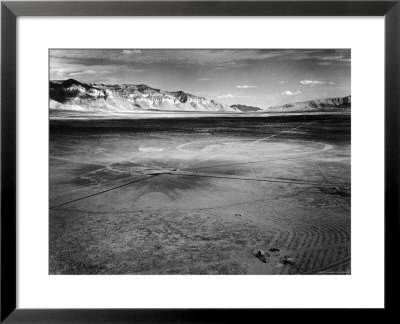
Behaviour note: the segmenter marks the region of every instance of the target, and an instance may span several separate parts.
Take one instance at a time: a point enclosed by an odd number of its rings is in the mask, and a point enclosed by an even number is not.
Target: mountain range
[[[272,112],[294,112],[305,111],[303,112],[312,111],[325,111],[348,110],[351,108],[351,95],[347,96],[338,98],[331,98],[298,102],[283,105],[275,106],[268,108],[267,111]]]
[[[66,80],[56,80],[50,81],[49,87],[50,107],[50,112],[70,111],[86,113],[119,113],[143,111],[178,111],[183,112],[187,111],[204,112],[234,113],[267,112],[291,112],[328,111],[347,110],[351,108],[351,96],[339,98],[331,98],[299,102],[266,108],[261,108],[239,104],[231,105],[222,104],[212,100],[181,91],[170,92],[154,88],[143,84],[137,85],[124,84],[118,85],[92,84],[83,83],[73,79]]]
[[[257,107],[244,105],[240,104],[237,104],[229,106],[232,107],[242,112],[252,112],[261,111],[262,109]]]
[[[58,109],[99,112],[97,111],[131,112],[137,110],[183,111],[235,112],[240,112],[240,110],[221,103],[181,91],[171,92],[153,88],[143,84],[137,85],[131,85],[125,84],[119,85],[87,84],[71,79],[61,81],[50,81],[50,109]]]

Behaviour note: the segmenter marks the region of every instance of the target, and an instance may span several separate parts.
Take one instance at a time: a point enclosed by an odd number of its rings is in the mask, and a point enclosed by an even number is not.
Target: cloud
[[[217,96],[217,98],[221,99],[236,98],[247,98],[251,96],[239,95],[228,94],[224,94],[222,95]]]
[[[345,63],[351,63],[351,61],[350,54],[348,55],[343,55],[331,56],[321,57],[320,60],[325,61],[333,61]]]
[[[240,71],[248,66],[257,66],[267,64],[273,64],[273,62],[294,63],[298,61],[303,61],[308,64],[323,65],[342,65],[349,66],[351,61],[351,49],[292,49],[241,49],[237,50],[227,49],[156,49],[152,50],[128,49],[83,49],[78,50],[72,49],[64,49],[62,50],[50,50],[50,63],[52,68],[55,63],[67,65],[80,65],[81,67],[88,68],[94,66],[103,66],[121,68],[130,68],[145,69],[160,66],[168,66],[169,68],[190,69],[201,67],[213,68],[216,70],[236,70]]]
[[[325,82],[317,80],[301,80],[300,83],[304,85],[318,85],[325,84]]]
[[[297,91],[291,92],[293,91],[287,90],[285,91],[280,94],[285,95],[291,96],[296,95],[297,95],[302,93],[303,92],[299,90]]]
[[[351,65],[351,49],[318,49],[316,50],[297,50],[290,55],[290,58],[294,60],[304,60],[314,62],[319,65]]]
[[[143,52],[140,50],[124,50],[123,49],[122,54],[140,54]]]
[[[211,80],[211,78],[203,77],[205,78],[198,78],[197,81],[201,81],[202,82]]]
[[[230,94],[223,94],[225,95],[216,96],[221,99],[228,98],[234,98],[237,96]]]
[[[234,61],[230,61],[224,62],[226,61],[222,61],[219,63],[217,63],[217,65],[215,68],[215,70],[222,70],[236,68],[240,68],[248,65],[245,63],[238,63]],[[219,59],[221,59],[220,57]]]
[[[326,82],[327,81],[313,80],[302,80],[298,82],[302,83],[300,84],[307,85],[327,85],[325,84],[333,85],[336,83],[332,81]]]
[[[99,72],[95,70],[84,70],[82,71],[77,71],[69,73],[68,72],[68,76],[72,77],[75,76],[87,75],[96,74]]]
[[[200,50],[188,49],[167,49],[145,50],[145,55],[131,55],[136,54],[144,53],[144,51],[139,49],[85,49],[83,50],[65,49],[63,50],[50,50],[50,56],[51,60],[58,59],[65,63],[70,63],[86,65],[125,65],[130,63],[141,64],[188,64],[200,66],[205,65],[213,66],[217,69],[228,69],[244,67],[253,64],[257,61],[269,61],[273,62],[278,61],[283,62],[304,61],[319,64],[332,64],[349,65],[351,61],[351,49],[292,49],[244,49],[236,50],[228,49],[224,50],[216,49],[204,49]]]
[[[278,83],[283,84],[285,84],[289,82],[287,81],[281,81]]]
[[[246,89],[253,88],[257,88],[257,86],[247,85],[237,85],[236,87],[240,89]]]

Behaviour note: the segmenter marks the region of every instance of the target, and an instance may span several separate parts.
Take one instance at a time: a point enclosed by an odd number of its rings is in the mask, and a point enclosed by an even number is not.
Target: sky
[[[241,104],[263,108],[288,103],[308,100],[346,96],[351,94],[351,49],[189,49],[185,50],[169,49],[54,49],[50,51],[50,80],[75,79],[82,82],[109,84],[145,84],[151,87],[169,91],[182,91],[230,105]]]

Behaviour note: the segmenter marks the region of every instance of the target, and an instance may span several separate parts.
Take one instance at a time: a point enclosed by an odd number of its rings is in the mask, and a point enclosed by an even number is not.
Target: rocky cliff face
[[[333,111],[346,110],[350,110],[351,106],[351,95],[345,97],[335,98],[322,99],[309,101],[299,102],[277,106],[270,107],[265,111],[272,112],[288,112],[311,111]]]
[[[125,112],[139,110],[156,110],[169,111],[173,110],[184,111],[204,111],[227,112],[241,112],[238,109],[203,98],[182,91],[172,92],[165,91],[153,88],[143,84],[139,85],[132,85],[124,84],[120,85],[86,84],[72,79],[60,81],[50,81],[50,108],[81,111],[112,111]]]

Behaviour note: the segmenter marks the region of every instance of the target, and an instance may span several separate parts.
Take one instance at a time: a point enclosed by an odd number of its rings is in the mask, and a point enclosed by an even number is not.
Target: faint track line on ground
[[[276,137],[284,133],[288,133],[292,131],[315,123],[316,122],[310,122],[312,123],[302,124],[300,125],[295,127],[288,130],[283,131],[269,136],[255,141],[255,143],[259,142],[272,138]]]
[[[183,148],[188,145],[201,143],[218,142],[216,143],[222,142],[223,145],[224,144],[229,144],[233,142],[223,142],[223,141],[227,140],[232,139],[232,137],[229,137],[225,138],[212,140],[200,141],[185,143],[177,146],[176,149],[186,153],[191,152]],[[255,141],[249,140],[253,143],[258,143],[265,140],[276,137],[284,133],[287,133],[299,128],[307,126],[316,123],[314,122],[310,122],[312,123],[302,124],[293,128],[265,137]],[[200,161],[203,162],[208,160],[210,159],[205,159],[207,160]],[[305,153],[300,153],[303,154]]]
[[[227,164],[215,165],[200,167],[190,168],[186,168],[182,170],[189,170],[206,169],[219,167],[230,166],[240,165],[247,164],[263,163],[270,162],[279,161],[290,160],[295,159],[302,156],[307,156],[319,153],[328,150],[332,148],[332,145],[326,144],[325,144],[323,148],[319,150],[316,150],[308,152],[296,153],[288,154],[284,154],[285,157],[281,158],[276,158],[276,157],[272,159],[255,161],[242,162]]]
[[[184,148],[185,146],[193,144],[203,143],[216,142],[220,142],[231,139],[233,137],[224,137],[226,138],[217,139],[213,139],[201,141],[197,141],[186,143],[181,144],[176,147],[176,149],[183,152],[187,152],[191,153],[193,152],[185,149]]]
[[[234,177],[222,176],[205,174],[183,173],[176,172],[172,173],[166,173],[166,175],[173,175],[201,177],[216,178],[226,179],[233,180],[256,181],[261,182],[288,183],[287,184],[313,185],[320,186],[328,187],[332,187],[339,186],[334,184],[329,183],[325,183],[313,182],[297,180],[288,179],[270,178],[261,178],[263,179],[250,178]]]
[[[131,175],[127,177],[122,178],[113,180],[103,183],[90,186],[87,186],[62,192],[50,196],[50,199],[54,199],[54,198],[75,192],[76,192],[93,189],[103,186],[103,187],[111,184],[117,182],[119,182],[130,179],[130,178],[134,178],[141,175],[145,175],[143,173],[137,172],[130,172]]]
[[[88,162],[78,161],[71,159],[59,157],[51,156],[49,156],[49,159],[53,159],[63,161],[72,162],[78,164],[93,165],[97,165],[102,167],[106,167],[105,166],[98,163],[92,163]]]
[[[145,178],[137,180],[127,183],[111,188],[98,192],[82,197],[63,203],[53,206],[52,206],[48,209],[54,209],[54,208],[62,206],[68,204],[85,199],[98,195],[117,189],[123,187],[139,182],[145,180],[156,177],[158,174],[154,175],[151,175]]]

